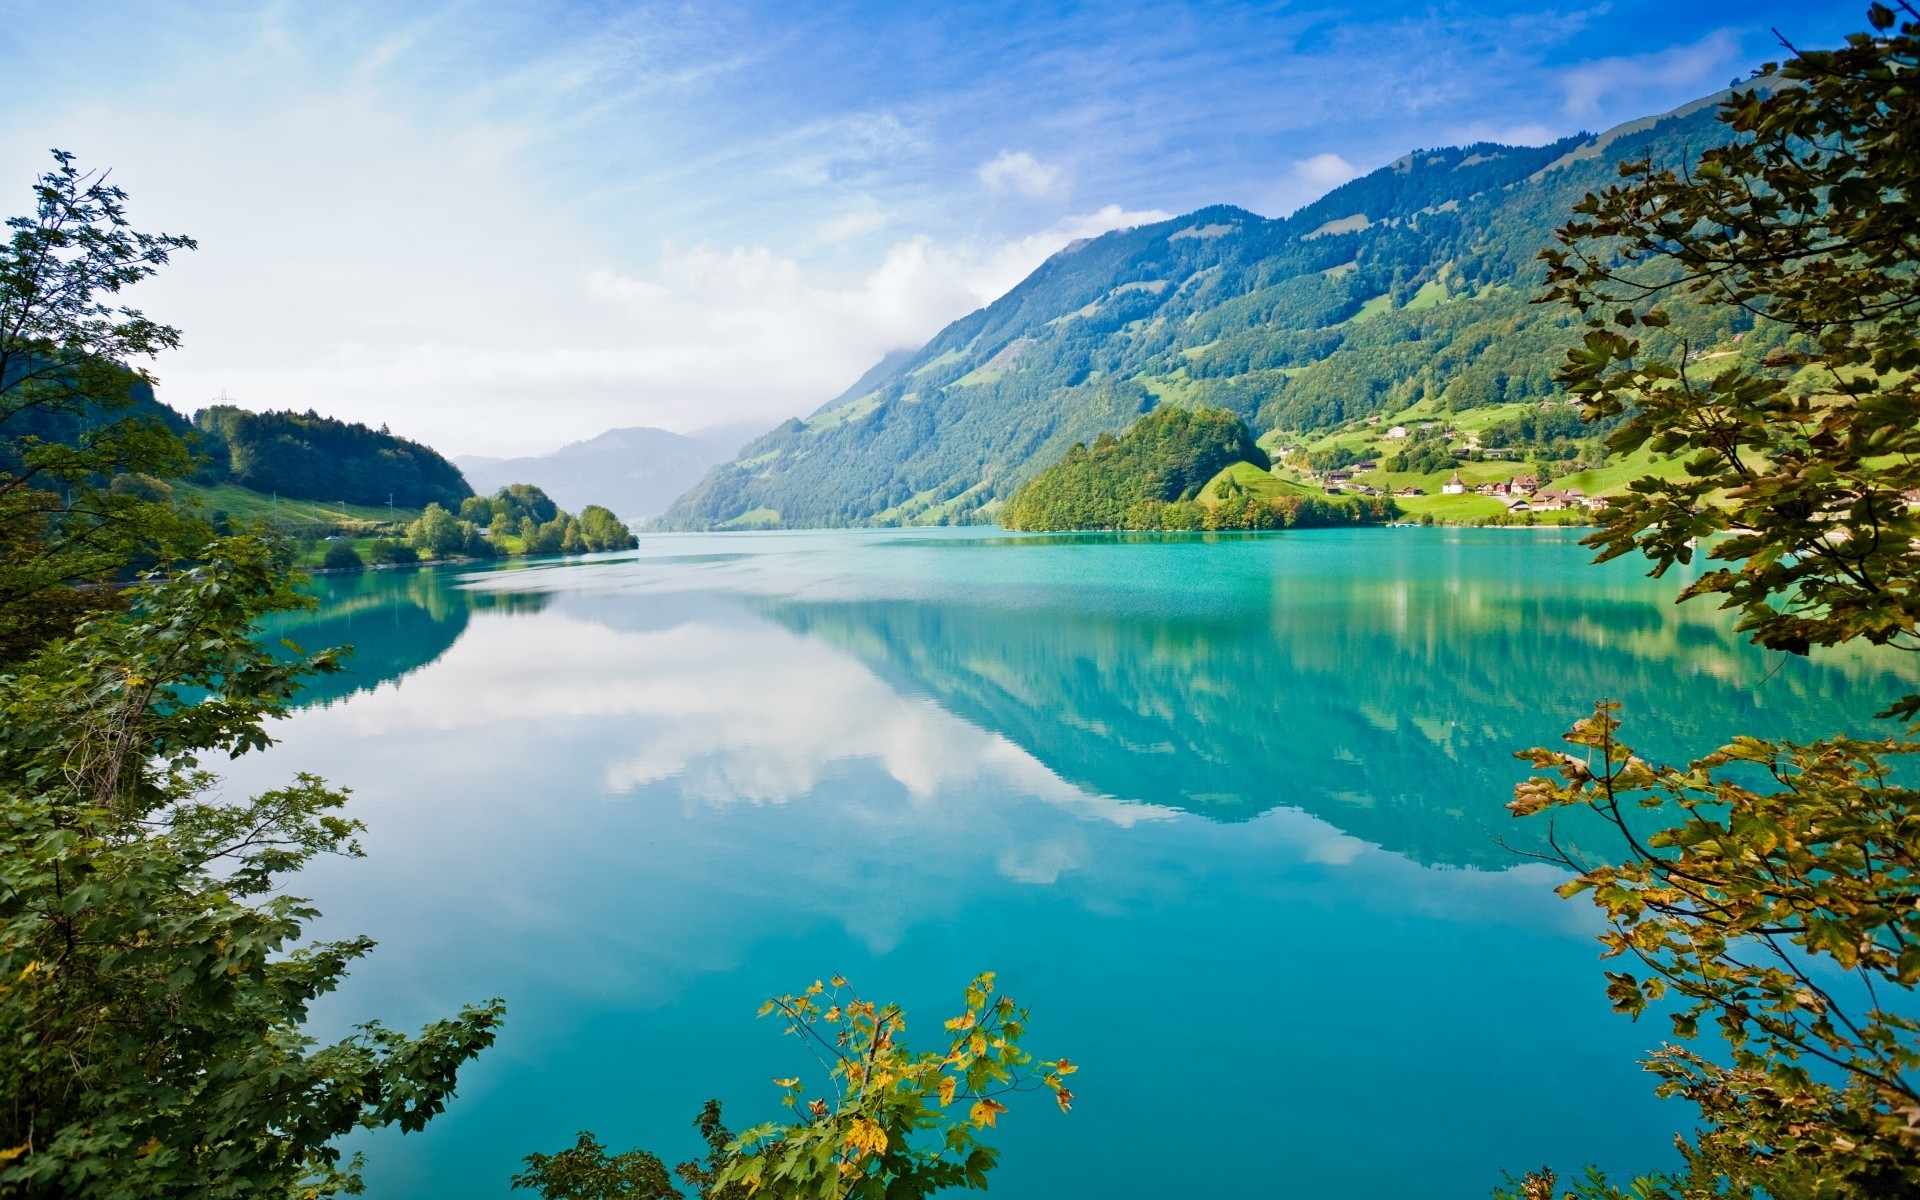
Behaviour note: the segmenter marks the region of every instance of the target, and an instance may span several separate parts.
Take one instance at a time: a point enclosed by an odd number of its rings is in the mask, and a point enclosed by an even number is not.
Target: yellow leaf
[[[976,1021],[975,1013],[969,1011],[959,1017],[951,1019],[945,1022],[945,1027],[951,1031],[963,1031],[973,1028]]]
[[[155,1137],[151,1137],[136,1152],[141,1156],[149,1156],[163,1149],[164,1145]]]
[[[884,1129],[875,1121],[864,1117],[853,1120],[846,1136],[847,1143],[862,1154],[882,1154],[888,1146],[888,1137]]]
[[[800,1081],[798,1077],[792,1077],[790,1078],[776,1078],[772,1081],[778,1086],[784,1088],[796,1088],[800,1085]]]
[[[1059,1088],[1056,1092],[1056,1102],[1063,1113],[1070,1111],[1073,1099],[1073,1095],[1069,1089]]]
[[[978,1127],[996,1127],[998,1114],[1007,1110],[1005,1106],[989,1098],[983,1098],[974,1104],[970,1112],[970,1120]]]
[[[1055,1068],[1058,1073],[1064,1076],[1076,1072],[1079,1068],[1071,1064],[1068,1059],[1062,1058],[1055,1063]]]
[[[987,1049],[987,1040],[983,1033],[975,1032],[970,1040],[970,1049],[976,1057],[983,1056]]]
[[[938,1086],[940,1103],[943,1107],[952,1103],[957,1087],[957,1080],[950,1076],[942,1078]]]
[[[31,1147],[31,1142],[5,1149],[0,1149],[0,1163],[9,1162],[24,1155]]]

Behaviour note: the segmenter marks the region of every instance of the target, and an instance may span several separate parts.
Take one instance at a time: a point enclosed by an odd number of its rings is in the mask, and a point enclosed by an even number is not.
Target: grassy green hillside
[[[1224,468],[1206,483],[1200,492],[1199,501],[1208,507],[1218,507],[1226,497],[1236,491],[1251,495],[1260,501],[1270,502],[1285,496],[1325,496],[1324,490],[1293,480],[1276,477],[1271,471],[1241,460]]]
[[[1471,459],[1485,449],[1534,472],[1557,477],[1601,465],[1593,431],[1555,399],[1551,375],[1576,335],[1565,315],[1530,303],[1541,277],[1535,256],[1581,196],[1612,181],[1617,159],[1642,152],[1675,162],[1723,137],[1710,102],[1608,135],[1573,138],[1540,148],[1486,144],[1415,152],[1281,220],[1223,206],[1070,245],[997,302],[951,325],[915,354],[881,370],[806,420],[793,420],[750,444],[674,504],[663,521],[671,528],[953,523],[995,519],[1013,491],[1073,447],[1122,430],[1161,404],[1224,408],[1240,416],[1305,479],[1326,469],[1304,457],[1314,450],[1385,446],[1389,418],[1445,425],[1444,450]],[[1765,338],[1734,315],[1681,311],[1671,332],[1714,354],[1757,358]]]
[[[232,484],[207,485],[175,482],[171,484],[176,500],[199,505],[206,513],[224,512],[232,520],[239,523],[262,521],[289,529],[305,526],[364,527],[370,528],[394,522],[405,524],[418,517],[421,510],[401,508],[391,510],[385,505],[371,506],[278,498]]]

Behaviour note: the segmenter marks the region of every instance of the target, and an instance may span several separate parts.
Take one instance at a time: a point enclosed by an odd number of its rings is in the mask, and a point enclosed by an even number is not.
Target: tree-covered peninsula
[[[1290,486],[1268,474],[1269,460],[1241,419],[1228,410],[1167,405],[1138,420],[1118,438],[1103,432],[1091,445],[1077,444],[1012,495],[1001,514],[1001,524],[1015,530],[1148,530],[1263,529],[1379,522],[1395,513],[1392,501],[1373,497],[1331,498],[1304,487]]]

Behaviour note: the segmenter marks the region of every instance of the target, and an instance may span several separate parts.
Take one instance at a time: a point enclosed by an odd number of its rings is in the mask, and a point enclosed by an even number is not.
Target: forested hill
[[[200,478],[204,482],[230,482],[262,493],[271,492],[287,498],[307,499],[419,509],[432,502],[454,510],[474,492],[456,466],[430,447],[362,424],[345,422],[308,412],[275,411],[256,413],[223,404],[198,411],[193,418],[201,452],[208,458]]]
[[[989,520],[1016,487],[1076,444],[1120,431],[1161,402],[1229,408],[1261,434],[1276,430],[1312,432],[1428,399],[1450,411],[1546,397],[1569,335],[1564,315],[1530,304],[1542,271],[1535,257],[1581,196],[1614,180],[1618,160],[1647,153],[1673,160],[1724,139],[1713,98],[1608,132],[1530,148],[1487,143],[1417,152],[1337,189],[1287,219],[1268,219],[1238,208],[1219,207],[1069,245],[997,302],[949,326],[916,354],[875,371],[856,389],[803,421],[793,419],[748,445],[675,503],[663,520],[671,528],[943,523]],[[1734,336],[1739,330],[1695,330],[1697,345]]]

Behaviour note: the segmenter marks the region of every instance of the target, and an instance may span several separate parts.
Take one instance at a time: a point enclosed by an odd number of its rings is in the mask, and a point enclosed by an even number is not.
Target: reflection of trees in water
[[[1780,661],[1746,646],[1714,612],[1664,603],[1672,589],[1646,584],[1547,587],[1507,578],[1280,579],[1227,612],[1182,616],[1082,609],[1064,603],[771,602],[768,615],[800,633],[819,635],[859,656],[896,685],[931,696],[960,716],[1006,736],[1072,783],[1114,797],[1176,806],[1216,820],[1244,820],[1275,807],[1301,808],[1354,835],[1426,863],[1503,866],[1515,860],[1494,838],[1522,845],[1545,829],[1510,823],[1501,808],[1524,769],[1511,752],[1555,739],[1599,697],[1619,698],[1645,725],[1640,742],[1655,754],[1704,751],[1735,728],[1768,732],[1811,720],[1857,728],[1897,683],[1888,660]]]
[[[543,610],[549,597],[539,593],[480,591],[459,587],[458,573],[430,570],[365,572],[317,577],[312,588],[320,602],[319,609],[278,615],[263,625],[264,637],[288,639],[308,651],[351,645],[342,673],[310,679],[300,696],[299,707],[323,706],[404,677],[438,659],[459,639],[473,612],[533,613]]]

